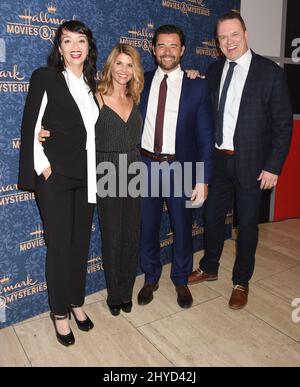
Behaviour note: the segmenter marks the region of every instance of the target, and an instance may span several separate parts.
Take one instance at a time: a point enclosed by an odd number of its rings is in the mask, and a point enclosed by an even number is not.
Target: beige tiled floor
[[[66,349],[57,343],[51,322],[47,313],[5,329],[0,330],[0,366],[172,366],[300,366],[300,323],[292,322],[292,300],[300,297],[300,220],[288,220],[283,222],[261,225],[260,241],[257,253],[256,269],[250,288],[249,304],[243,311],[233,311],[228,308],[228,301],[231,291],[231,275],[235,248],[234,241],[226,241],[218,281],[195,285],[191,288],[194,298],[193,308],[184,311],[177,305],[175,290],[169,279],[170,265],[165,266],[159,288],[155,294],[154,300],[149,305],[142,307],[135,303],[131,314],[121,313],[120,317],[112,317],[105,304],[106,290],[88,297],[86,304],[86,310],[96,325],[90,333],[80,332],[71,320],[71,326],[76,338],[76,344]],[[135,298],[143,282],[143,276],[137,278],[134,293]],[[195,255],[194,267],[197,267],[201,252]]]

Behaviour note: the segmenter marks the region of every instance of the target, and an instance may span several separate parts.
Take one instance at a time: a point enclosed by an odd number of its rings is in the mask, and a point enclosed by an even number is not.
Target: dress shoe
[[[189,286],[183,285],[178,285],[180,286],[176,286],[177,295],[178,295],[177,299],[178,305],[182,308],[189,308],[192,306],[193,300],[191,293],[188,287]]]
[[[199,268],[192,272],[192,273],[188,278],[188,284],[191,285],[199,283],[206,281],[214,281],[218,280],[218,275],[216,274],[210,274],[206,273]]]
[[[140,305],[145,305],[149,303],[153,300],[153,292],[157,290],[159,286],[157,282],[156,284],[145,283],[143,287],[138,294],[138,298],[137,296],[139,306]]]
[[[77,319],[77,318],[72,308],[71,307],[70,311],[72,314],[79,329],[86,332],[92,329],[94,326],[93,322],[90,319],[86,314],[86,319],[82,321]]]
[[[128,301],[130,302],[122,302],[121,307],[122,311],[126,313],[130,313],[132,309],[133,304],[132,301]]]
[[[244,308],[247,305],[248,299],[249,288],[239,285],[235,285],[233,288],[232,294],[229,303],[229,307],[232,309],[236,310]]]
[[[120,314],[121,306],[122,305],[111,305],[107,304],[109,308],[110,312],[113,316],[118,316]]]
[[[63,335],[58,332],[55,321],[58,320],[63,320],[67,318],[67,314],[66,316],[55,316],[53,312],[50,312],[50,317],[52,321],[54,326],[57,339],[59,343],[65,346],[69,346],[74,344],[75,343],[75,339],[71,329],[70,332],[70,333],[66,335]],[[70,318],[70,313],[69,315],[69,320]]]

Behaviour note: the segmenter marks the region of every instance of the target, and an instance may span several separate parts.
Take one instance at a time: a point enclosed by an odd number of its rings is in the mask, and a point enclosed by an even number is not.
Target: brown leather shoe
[[[214,281],[218,280],[218,275],[216,274],[210,274],[206,273],[199,268],[192,272],[192,273],[188,278],[188,285],[191,285],[199,283],[206,281]]]
[[[193,300],[191,293],[188,287],[189,286],[183,285],[178,285],[180,286],[176,286],[177,296],[178,294],[177,301],[178,305],[182,308],[189,308],[192,306]]]
[[[153,300],[153,292],[157,290],[159,287],[158,283],[155,284],[145,283],[143,287],[138,294],[137,300],[139,305],[145,305],[149,303]]]
[[[239,285],[234,285],[231,297],[229,301],[229,307],[232,309],[236,310],[244,308],[247,305],[248,299],[249,288]]]

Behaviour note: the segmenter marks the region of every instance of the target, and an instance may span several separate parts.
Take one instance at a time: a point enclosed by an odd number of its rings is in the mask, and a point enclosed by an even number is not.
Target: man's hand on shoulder
[[[205,75],[200,73],[199,70],[191,69],[186,69],[185,71],[186,73],[188,78],[190,79],[194,79],[198,78],[205,79]]]

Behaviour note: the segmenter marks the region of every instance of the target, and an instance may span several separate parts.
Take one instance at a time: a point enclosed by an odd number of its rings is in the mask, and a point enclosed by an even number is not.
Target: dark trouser
[[[163,210],[163,204],[166,199],[170,216],[172,229],[174,233],[173,248],[173,257],[171,271],[171,278],[175,286],[187,284],[188,277],[192,271],[193,255],[192,226],[192,210],[185,207],[187,199],[184,195],[181,197],[174,197],[174,180],[171,175],[170,197],[164,198],[162,194],[158,197],[150,197],[151,179],[151,160],[144,156],[143,159],[148,168],[148,181],[149,197],[143,198],[142,205],[141,251],[141,267],[145,275],[145,282],[154,284],[158,282],[162,271],[162,264],[160,260],[160,229]],[[161,190],[164,183],[160,174],[159,189]]]
[[[220,256],[221,257],[224,244],[225,230],[225,221],[226,215],[232,204],[233,199],[235,196],[238,225],[238,232],[236,256],[235,264],[233,270],[233,285],[239,284],[247,287],[254,271],[255,261],[255,254],[258,241],[258,224],[261,195],[260,183],[259,181],[255,187],[246,189],[240,186],[236,176],[235,163],[234,156],[230,156],[216,151],[214,176],[210,187],[205,209],[205,221],[204,242],[205,254],[203,258],[200,262],[200,268],[204,271],[210,274],[218,273]]]
[[[114,198],[106,197],[104,198],[98,198],[98,208],[102,239],[102,252],[104,269],[108,294],[107,301],[108,305],[119,305],[123,302],[127,302],[131,300],[137,271],[139,250],[141,198],[124,197],[116,197]]]
[[[87,264],[92,220],[94,205],[87,203],[87,191],[86,180],[74,179],[53,173],[46,182],[42,176],[37,177],[36,199],[39,206],[44,225],[46,245],[47,243],[46,275],[48,290],[50,308],[55,315],[66,315],[69,305],[76,305],[80,306],[84,304]]]

